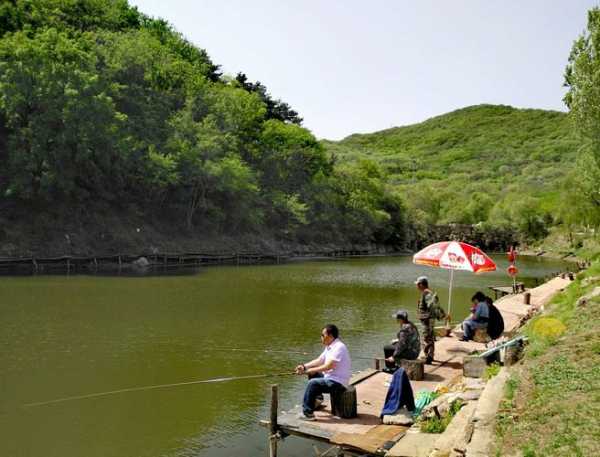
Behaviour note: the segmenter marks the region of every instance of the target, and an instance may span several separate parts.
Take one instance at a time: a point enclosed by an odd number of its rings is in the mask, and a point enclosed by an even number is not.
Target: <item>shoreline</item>
[[[150,271],[173,269],[193,269],[204,266],[277,264],[310,261],[325,261],[338,259],[390,257],[410,255],[408,251],[395,251],[381,252],[381,250],[351,249],[347,250],[339,250],[308,252],[274,253],[242,253],[220,254],[207,253],[151,254],[143,253],[139,255],[124,254],[97,256],[86,256],[34,257],[0,258],[0,275],[9,276],[13,274],[62,273],[99,273],[121,272],[146,273]]]
[[[272,253],[250,253],[246,252],[225,254],[207,253],[143,253],[139,255],[127,254],[87,256],[34,257],[0,257],[0,276],[16,276],[42,274],[113,274],[130,273],[136,275],[143,275],[155,273],[161,274],[167,271],[183,271],[212,266],[275,265],[311,261],[326,261],[359,258],[373,258],[410,256],[415,252],[404,250],[390,250],[380,247],[376,249],[357,249],[304,252]],[[551,256],[543,256],[543,258],[573,263],[581,270],[583,262]],[[504,252],[489,251],[489,255],[504,255]],[[519,255],[530,257],[540,257],[527,252]]]

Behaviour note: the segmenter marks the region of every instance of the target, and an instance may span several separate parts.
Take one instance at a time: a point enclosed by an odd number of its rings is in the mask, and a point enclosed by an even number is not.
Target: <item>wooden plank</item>
[[[357,373],[352,376],[350,380],[350,385],[355,385],[370,377],[379,372],[378,370],[372,369],[367,369],[365,370]]]
[[[364,434],[349,433],[343,432],[338,432],[332,437],[331,442],[342,446],[348,446],[366,452],[373,454],[383,453],[386,447],[392,447],[392,443],[395,443],[403,437],[408,427],[393,425],[378,425]]]

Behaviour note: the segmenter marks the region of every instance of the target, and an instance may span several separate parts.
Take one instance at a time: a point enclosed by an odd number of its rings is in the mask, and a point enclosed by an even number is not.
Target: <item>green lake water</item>
[[[46,276],[0,277],[0,457],[110,457],[267,456],[267,433],[256,424],[268,415],[268,386],[273,382],[280,383],[280,405],[285,410],[300,402],[305,380],[299,377],[245,380],[134,392],[25,408],[24,404],[134,387],[173,383],[228,376],[240,376],[287,371],[310,357],[281,353],[227,352],[221,348],[268,349],[320,353],[319,332],[325,323],[337,323],[342,337],[354,356],[380,355],[380,346],[395,336],[396,326],[390,314],[399,307],[409,309],[413,318],[417,295],[413,282],[417,275],[427,274],[443,304],[447,301],[449,271],[412,265],[410,257],[379,257],[316,262],[299,262],[280,265],[206,268],[187,274],[134,277],[78,276]],[[462,318],[468,313],[469,298],[477,289],[485,290],[488,285],[510,285],[505,257],[495,257],[500,271],[479,275],[461,272],[455,274],[453,317]],[[565,268],[564,263],[534,258],[519,258],[520,280],[531,286],[536,279]],[[289,437],[280,448],[283,456],[303,456],[311,454],[310,442]],[[371,360],[353,359],[353,371],[371,367]]]

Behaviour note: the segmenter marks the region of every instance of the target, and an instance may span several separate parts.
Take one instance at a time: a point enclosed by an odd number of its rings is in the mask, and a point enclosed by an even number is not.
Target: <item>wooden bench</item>
[[[332,415],[342,418],[353,418],[357,417],[357,396],[355,387],[351,385],[342,391],[331,393],[331,403]]]
[[[407,375],[410,380],[421,381],[424,379],[424,361],[418,359],[414,360],[400,359],[400,367],[404,369]]]
[[[486,344],[490,342],[491,341],[491,337],[487,334],[487,329],[482,328],[478,328],[474,330],[473,341]]]

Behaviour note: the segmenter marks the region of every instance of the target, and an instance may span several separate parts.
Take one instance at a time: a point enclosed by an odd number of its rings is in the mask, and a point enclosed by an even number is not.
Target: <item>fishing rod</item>
[[[176,387],[200,384],[216,383],[250,379],[255,379],[296,375],[296,372],[286,372],[284,373],[276,373],[253,375],[214,378],[202,380],[198,380],[176,383],[127,388],[104,392],[73,396],[60,398],[46,401],[24,404],[23,407],[34,407],[71,401],[94,398],[124,393]]]
[[[306,355],[310,356],[315,354],[314,352],[294,351],[281,350],[259,349],[233,348],[208,348],[204,351],[214,351],[237,352],[251,352],[272,353],[293,354]],[[371,360],[377,356],[363,356],[351,355],[351,358],[356,359],[366,359]]]

